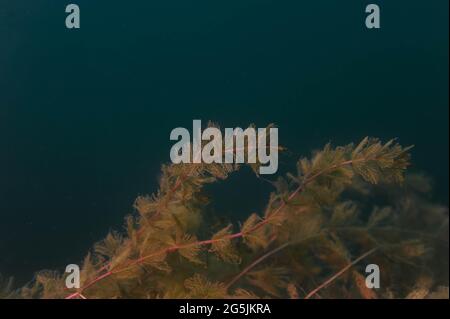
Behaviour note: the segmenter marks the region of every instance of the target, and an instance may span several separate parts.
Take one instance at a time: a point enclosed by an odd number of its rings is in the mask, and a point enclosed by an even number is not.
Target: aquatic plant
[[[401,147],[394,139],[385,143],[373,138],[366,138],[358,144],[336,147],[327,144],[322,150],[314,152],[310,159],[302,158],[297,162],[297,171],[276,180],[265,211],[260,214],[252,213],[241,225],[208,223],[204,215],[209,200],[205,195],[205,186],[225,179],[241,167],[234,164],[179,164],[163,165],[158,191],[152,195],[139,196],[134,203],[135,214],[126,217],[125,232],[112,231],[87,254],[81,266],[81,288],[69,290],[65,288],[65,275],[52,271],[39,272],[32,284],[20,289],[24,298],[288,298],[370,298],[441,297],[448,292],[448,225],[441,223],[448,217],[444,208],[431,205],[422,196],[423,192],[414,188],[414,179],[405,179],[404,173],[409,164],[411,147]],[[378,264],[382,270],[381,289],[368,289],[365,284],[365,274],[362,262]],[[436,269],[432,262],[443,249],[447,249],[440,258],[447,258],[447,270]],[[384,206],[373,207],[371,199],[383,197]],[[427,223],[414,228],[414,224],[426,219]],[[251,166],[257,173],[257,164]],[[224,149],[224,153],[237,151]]]
[[[5,299],[17,297],[15,292],[13,288],[13,277],[5,278],[0,274],[0,299]]]

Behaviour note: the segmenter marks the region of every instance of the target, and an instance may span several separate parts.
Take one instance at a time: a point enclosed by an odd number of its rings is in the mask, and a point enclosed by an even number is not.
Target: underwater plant
[[[430,204],[426,197],[428,181],[421,175],[403,176],[410,163],[409,147],[402,147],[394,140],[384,143],[374,138],[366,138],[359,143],[334,148],[329,144],[319,151],[314,152],[311,158],[301,158],[297,164],[297,171],[277,179],[264,212],[251,214],[241,225],[212,223],[203,215],[209,201],[205,194],[205,186],[224,179],[241,169],[238,164],[177,164],[163,165],[158,191],[152,195],[139,196],[134,203],[135,214],[126,217],[125,232],[112,231],[87,254],[81,266],[81,285],[79,289],[65,289],[65,275],[54,271],[42,271],[36,274],[34,282],[19,290],[23,298],[253,298],[448,298],[448,213],[445,207]],[[380,289],[369,289],[365,284],[365,268],[362,262],[379,265],[382,272]],[[384,205],[373,206],[373,198]],[[258,174],[257,164],[251,164],[252,169]],[[223,153],[237,151],[225,149]]]
[[[15,292],[13,288],[13,277],[5,278],[0,274],[0,299],[5,299],[17,297],[15,296]]]

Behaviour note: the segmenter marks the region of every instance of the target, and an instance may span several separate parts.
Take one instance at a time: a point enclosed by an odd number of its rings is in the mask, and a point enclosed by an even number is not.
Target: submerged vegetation
[[[211,223],[204,215],[209,200],[205,195],[205,186],[226,178],[241,168],[235,164],[177,164],[163,165],[158,191],[152,195],[138,197],[134,204],[136,214],[126,217],[125,232],[111,232],[88,253],[81,266],[81,288],[65,289],[65,275],[52,271],[39,272],[32,283],[16,291],[16,297],[28,298],[309,298],[448,298],[448,209],[430,203],[426,196],[430,190],[429,181],[422,175],[403,176],[409,164],[409,147],[404,148],[392,140],[385,143],[373,138],[366,138],[358,144],[339,147],[325,146],[322,150],[314,152],[310,159],[302,158],[297,162],[297,171],[276,180],[265,211],[251,214],[241,225]],[[365,286],[366,264],[377,264],[381,272],[381,288],[371,290]],[[5,290],[4,297],[12,295]],[[236,151],[224,149],[223,153]],[[257,173],[256,163],[252,168]]]

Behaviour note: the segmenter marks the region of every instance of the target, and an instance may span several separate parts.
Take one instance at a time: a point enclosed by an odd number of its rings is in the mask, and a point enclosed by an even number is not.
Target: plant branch
[[[308,293],[304,299],[309,299],[314,296],[317,292],[326,287],[338,278],[353,266],[355,265],[362,260],[372,254],[379,249],[377,248],[379,247],[375,247],[362,255],[346,266],[323,283],[309,293]]]
[[[278,208],[273,213],[269,215],[271,217],[264,219],[246,232],[240,232],[232,234],[216,239],[212,239],[200,241],[183,245],[176,245],[160,250],[156,252],[139,258],[127,264],[124,268],[113,271],[113,269],[96,278],[82,288],[77,292],[70,295],[65,299],[71,299],[80,297],[83,291],[102,280],[113,275],[127,270],[136,265],[140,264],[149,258],[163,254],[174,252],[180,249],[189,248],[195,246],[203,246],[208,245],[225,240],[230,240],[242,237],[259,229],[268,223],[272,217],[279,213],[288,203],[305,189],[307,185],[323,174],[343,166],[351,165],[355,161],[351,160],[348,160],[329,167],[309,177],[306,177],[302,184],[297,187],[290,195],[287,200],[282,202]],[[182,183],[176,182],[177,189]],[[194,170],[193,168],[190,172],[191,174]]]
[[[241,278],[252,269],[260,263],[269,257],[273,255],[282,250],[291,244],[291,242],[288,242],[270,251],[258,258],[250,264],[245,268],[227,284],[226,287],[227,290],[232,286]]]

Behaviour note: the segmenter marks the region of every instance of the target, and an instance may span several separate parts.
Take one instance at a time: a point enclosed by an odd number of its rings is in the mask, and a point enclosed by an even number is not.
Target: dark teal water
[[[191,127],[193,119],[213,120],[225,127],[245,126],[254,122],[260,127],[273,122],[280,128],[280,142],[290,150],[281,160],[283,167],[329,141],[339,144],[358,140],[367,135],[385,138],[398,137],[403,144],[415,144],[413,170],[428,172],[436,181],[436,200],[448,204],[448,131],[448,0],[373,1],[382,7],[382,29],[368,31],[364,26],[366,1],[316,1],[244,0],[234,1],[180,0],[116,2],[78,0],[81,10],[81,30],[65,30],[65,2],[46,0],[0,0],[0,272],[16,276],[23,281],[41,268],[60,268],[80,260],[92,243],[102,238],[111,227],[120,227],[124,215],[132,211],[131,205],[136,195],[155,191],[160,164],[169,160],[169,132],[177,126]],[[230,203],[241,203],[234,208],[247,211],[262,207],[268,190],[248,177],[238,188],[229,187],[226,195],[235,199],[219,199],[225,213],[234,210]]]

